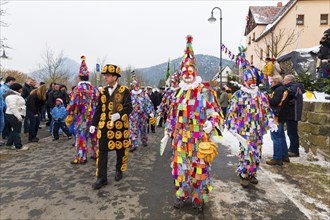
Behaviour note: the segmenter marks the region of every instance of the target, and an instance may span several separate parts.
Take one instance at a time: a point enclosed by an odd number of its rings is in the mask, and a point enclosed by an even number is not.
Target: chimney
[[[277,7],[283,7],[283,6],[282,2],[278,2],[277,5]]]

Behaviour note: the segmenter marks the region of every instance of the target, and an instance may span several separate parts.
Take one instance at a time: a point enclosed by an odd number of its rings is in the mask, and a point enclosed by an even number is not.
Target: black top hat
[[[102,68],[102,72],[100,73],[105,74],[109,74],[118,75],[116,76],[121,77],[120,72],[120,67],[117,66],[112,64],[107,64]]]

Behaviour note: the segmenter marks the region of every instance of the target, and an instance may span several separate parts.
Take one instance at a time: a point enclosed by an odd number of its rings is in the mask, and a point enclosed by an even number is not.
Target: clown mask
[[[256,88],[256,82],[255,78],[250,78],[248,79],[243,83],[246,88],[252,89]]]
[[[196,72],[194,67],[190,66],[186,66],[182,68],[182,79],[185,83],[189,84],[195,82],[196,78]]]

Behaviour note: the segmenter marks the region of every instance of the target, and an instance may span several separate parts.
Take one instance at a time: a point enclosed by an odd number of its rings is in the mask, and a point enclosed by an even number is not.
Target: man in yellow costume
[[[90,133],[94,133],[97,126],[97,137],[99,140],[99,144],[98,157],[96,163],[96,172],[97,180],[92,186],[93,189],[98,189],[108,184],[107,175],[108,151],[116,150],[117,159],[116,164],[116,168],[115,181],[118,181],[122,179],[123,173],[127,169],[128,155],[128,147],[130,146],[129,133],[129,115],[132,111],[132,105],[130,93],[127,87],[118,84],[117,80],[120,76],[120,67],[110,64],[108,64],[103,67],[102,72],[104,79],[108,86],[102,88],[99,95],[98,103],[95,114],[93,118],[92,125],[90,128]]]

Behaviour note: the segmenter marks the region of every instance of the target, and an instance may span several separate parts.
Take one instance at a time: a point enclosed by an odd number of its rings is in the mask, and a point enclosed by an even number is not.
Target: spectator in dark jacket
[[[27,102],[27,99],[33,89],[35,89],[36,82],[32,78],[28,78],[23,86],[22,95],[22,96]],[[27,134],[29,132],[30,126],[29,118],[27,117],[25,117],[24,120],[24,133]]]
[[[165,87],[160,87],[159,90],[160,90],[156,95],[156,106],[155,108],[156,110],[162,101],[162,99],[165,93]],[[164,117],[166,120],[167,115],[166,112],[163,118],[162,116],[159,122],[158,127],[162,127],[163,121],[164,123]]]
[[[151,86],[147,86],[147,93],[150,99],[151,100],[155,111],[157,111],[157,106],[155,105],[159,104],[157,102],[157,98],[155,94],[152,90],[153,88]],[[155,133],[155,125],[152,125],[149,123],[150,116],[149,118],[148,121],[148,128],[147,130],[149,134],[149,124],[150,124],[151,132],[154,133]]]
[[[275,115],[275,119],[278,123],[278,130],[274,132],[271,132],[271,138],[273,142],[273,159],[266,161],[267,165],[281,165],[285,162],[289,162],[288,151],[284,130],[284,124],[286,121],[286,117],[288,113],[288,91],[282,83],[284,78],[280,75],[273,76],[271,87],[272,92],[269,96],[269,103]]]
[[[50,126],[52,120],[51,109],[51,105],[53,97],[53,95],[52,94],[56,84],[55,82],[51,82],[49,87],[46,93],[46,109],[48,118],[48,122],[45,124],[48,126]]]
[[[40,122],[39,117],[40,113],[40,109],[43,103],[45,102],[46,98],[46,93],[47,89],[46,85],[43,85],[33,90],[30,94],[27,99],[26,106],[26,117],[28,117],[30,121],[29,138],[29,142],[38,142],[39,139],[37,137],[38,130]]]
[[[288,89],[290,92],[292,96],[290,98],[288,111],[286,123],[287,131],[288,137],[289,135],[290,143],[289,151],[288,153],[289,157],[299,157],[299,142],[298,127],[298,123],[301,119],[303,106],[303,95],[305,91],[304,85],[297,82],[295,82],[295,76],[293,75],[286,75],[284,78],[284,84]]]

